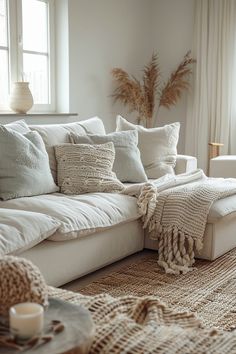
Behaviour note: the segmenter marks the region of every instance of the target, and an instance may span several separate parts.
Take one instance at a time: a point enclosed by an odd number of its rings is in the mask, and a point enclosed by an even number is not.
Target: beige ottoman
[[[222,177],[227,178],[232,177],[236,178],[236,155],[224,155],[213,158],[210,161],[209,176],[212,177]]]
[[[235,247],[236,247],[236,195],[235,195],[216,201],[213,205],[209,214],[205,232],[204,237],[204,244],[203,248],[200,253],[195,257],[204,259],[213,260],[227,252]],[[157,249],[156,242],[149,239],[147,235],[145,235],[145,248],[153,249]]]

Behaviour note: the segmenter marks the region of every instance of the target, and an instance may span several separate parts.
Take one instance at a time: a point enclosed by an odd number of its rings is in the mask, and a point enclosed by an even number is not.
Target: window
[[[29,81],[31,90],[34,100],[34,110],[41,111],[52,111],[55,109],[54,104],[54,74],[52,62],[53,58],[53,0],[0,0],[0,104],[1,108],[6,108],[11,84],[16,81]]]
[[[7,102],[9,90],[9,67],[8,65],[9,59],[8,34],[7,17],[7,13],[6,0],[0,0],[0,92],[1,102]]]

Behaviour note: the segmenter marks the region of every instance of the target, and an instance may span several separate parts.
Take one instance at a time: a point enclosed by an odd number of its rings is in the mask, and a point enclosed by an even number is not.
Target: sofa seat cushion
[[[93,193],[71,196],[65,196],[64,194],[54,193],[56,194],[36,196],[29,198],[23,198],[2,202],[0,203],[0,207],[3,208],[23,210],[47,214],[60,222],[60,226],[58,229],[56,234],[51,236],[49,239],[55,241],[62,241],[76,238],[79,236],[86,236],[100,230],[112,227],[112,226],[132,221],[138,219],[140,216],[138,211],[136,198],[120,194],[106,193]]]
[[[19,210],[0,209],[0,257],[7,254],[17,254],[22,252],[32,247],[47,238],[54,233],[60,225],[60,222],[49,216],[44,214],[29,211]]]
[[[208,223],[215,223],[217,222],[224,217],[228,216],[229,217],[236,217],[236,195],[232,195],[223,199],[221,199],[212,204],[208,218]]]

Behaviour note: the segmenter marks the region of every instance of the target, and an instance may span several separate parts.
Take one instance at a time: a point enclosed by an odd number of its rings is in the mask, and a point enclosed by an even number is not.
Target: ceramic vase
[[[13,111],[17,113],[24,114],[32,108],[33,104],[33,97],[29,88],[29,82],[15,82],[12,89],[10,97],[10,107]]]

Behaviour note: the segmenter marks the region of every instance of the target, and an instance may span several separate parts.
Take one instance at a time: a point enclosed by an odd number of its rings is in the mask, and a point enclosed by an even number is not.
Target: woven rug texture
[[[155,296],[135,297],[136,296],[113,297],[107,294],[103,294],[92,296],[83,295],[65,290],[53,288],[49,288],[49,295],[79,305],[86,307],[90,312],[95,325],[94,335],[91,339],[91,347],[89,353],[94,354],[154,354],[236,354],[236,331],[229,332],[220,330],[202,328],[200,321],[192,314],[188,312],[176,312],[163,303]]]
[[[124,266],[108,275],[100,278],[82,289],[77,290],[82,294],[87,295],[94,295],[104,293],[110,294],[114,297],[131,295],[138,296],[150,296],[154,295],[173,309],[179,311],[189,311],[196,314],[201,321],[204,327],[214,327],[232,332],[236,327],[236,248],[212,262],[201,260],[196,261],[196,270],[183,275],[169,275],[164,273],[157,265],[157,254],[154,252],[142,257],[138,260],[128,266]]]

